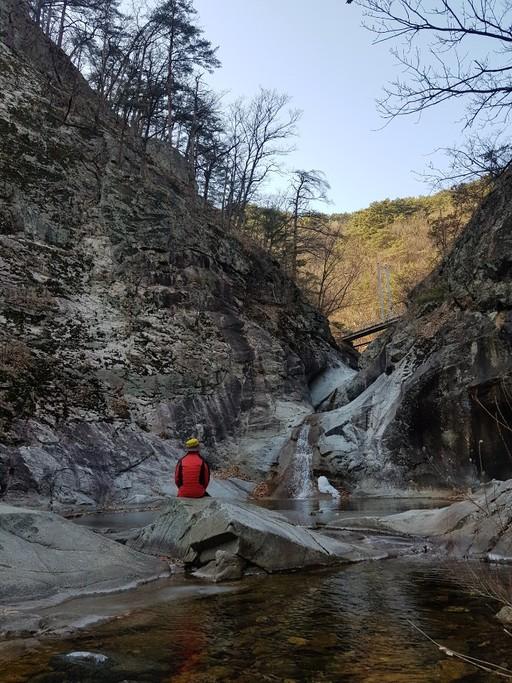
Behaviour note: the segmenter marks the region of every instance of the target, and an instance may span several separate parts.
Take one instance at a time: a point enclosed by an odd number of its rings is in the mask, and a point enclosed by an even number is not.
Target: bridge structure
[[[349,343],[359,340],[385,330],[394,325],[400,320],[401,316],[395,316],[382,321],[377,322],[341,337],[341,341]],[[356,348],[367,345],[370,341],[366,341],[361,343],[352,345]]]

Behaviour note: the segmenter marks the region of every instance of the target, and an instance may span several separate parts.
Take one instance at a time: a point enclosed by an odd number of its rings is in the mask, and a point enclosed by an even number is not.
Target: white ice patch
[[[310,388],[311,402],[316,409],[334,390],[342,387],[348,383],[358,372],[341,362],[339,364],[324,371],[311,383]]]
[[[338,490],[332,486],[328,479],[324,476],[320,476],[318,479],[318,488],[321,493],[329,494],[334,498],[340,498],[340,494]]]

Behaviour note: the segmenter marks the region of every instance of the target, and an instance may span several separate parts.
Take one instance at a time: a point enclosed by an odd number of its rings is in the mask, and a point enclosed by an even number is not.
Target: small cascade
[[[296,445],[295,456],[291,463],[290,492],[293,497],[299,499],[304,499],[314,495],[316,492],[312,479],[313,449],[309,442],[310,424],[304,423],[300,430]]]

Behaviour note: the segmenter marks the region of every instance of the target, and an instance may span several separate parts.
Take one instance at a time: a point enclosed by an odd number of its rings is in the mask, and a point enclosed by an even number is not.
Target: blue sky
[[[209,79],[215,90],[229,91],[228,100],[243,95],[251,96],[261,86],[288,93],[293,99],[293,106],[303,110],[297,151],[285,162],[291,168],[319,169],[325,172],[331,186],[329,211],[349,211],[361,208],[376,200],[429,193],[431,188],[414,174],[424,172],[430,160],[445,165],[444,155],[433,151],[460,141],[462,107],[456,103],[431,110],[420,119],[404,118],[393,121],[385,127],[376,109],[375,99],[382,95],[382,87],[399,73],[389,50],[390,44],[372,45],[372,34],[361,26],[361,9],[338,0],[193,0],[206,35],[219,49],[218,54],[224,66]]]

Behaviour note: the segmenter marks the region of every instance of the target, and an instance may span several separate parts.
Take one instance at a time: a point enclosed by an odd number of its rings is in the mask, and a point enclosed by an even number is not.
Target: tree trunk
[[[50,36],[51,26],[51,21],[53,14],[53,4],[51,1],[48,5],[46,19],[46,23],[45,32],[47,36]]]
[[[291,279],[296,283],[297,271],[298,249],[298,227],[300,190],[298,190],[295,197],[294,202],[293,209],[293,220],[292,227],[293,225],[292,238],[292,251],[291,274]]]
[[[65,22],[68,4],[68,0],[63,0],[63,4],[60,21],[58,37],[57,42],[57,47],[62,48],[64,32],[65,28]]]
[[[171,23],[171,30],[169,40],[168,58],[166,87],[167,91],[167,118],[168,140],[169,145],[172,146],[172,137],[174,124],[173,119],[173,99],[174,77],[174,64],[173,66],[174,54],[175,28],[175,14],[176,10],[173,4]]]
[[[35,16],[35,20],[36,24],[40,27],[42,27],[42,20],[43,6],[44,0],[38,0],[36,5]]]

